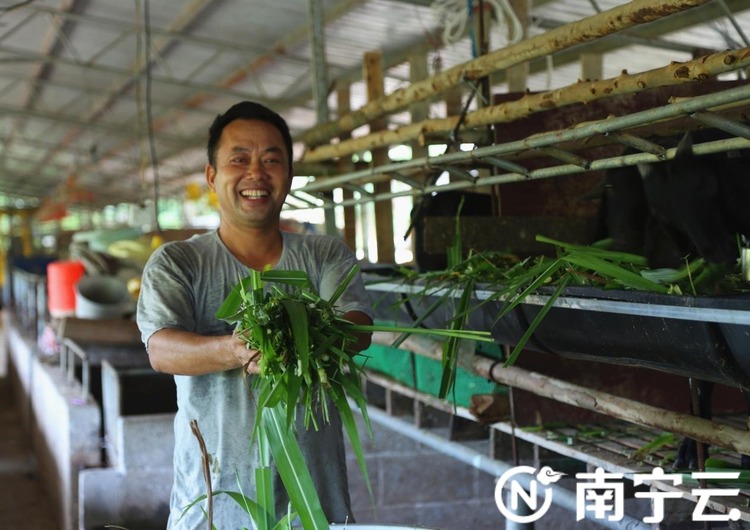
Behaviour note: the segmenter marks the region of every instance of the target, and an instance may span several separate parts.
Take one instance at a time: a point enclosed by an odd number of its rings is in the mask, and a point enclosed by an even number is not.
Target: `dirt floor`
[[[0,340],[0,529],[15,530],[53,530],[59,528],[47,498],[35,473],[35,463],[32,453],[29,438],[22,428],[20,412],[13,401],[9,385],[7,370],[7,359],[4,340]],[[0,339],[2,339],[2,320],[0,320]]]

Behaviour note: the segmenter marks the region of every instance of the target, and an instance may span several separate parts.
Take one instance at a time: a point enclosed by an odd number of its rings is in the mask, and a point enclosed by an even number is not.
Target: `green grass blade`
[[[656,283],[663,284],[677,283],[690,277],[701,270],[705,264],[704,259],[700,258],[690,262],[679,268],[675,269],[667,268],[641,270],[640,274],[645,278]]]
[[[342,423],[350,441],[353,450],[359,467],[368,490],[371,500],[375,500],[374,499],[363,449],[357,428],[355,420],[348,402],[340,386],[333,386],[330,391],[329,395],[339,411]]]
[[[520,293],[514,297],[512,301],[503,307],[499,314],[498,319],[512,310],[529,295],[547,282],[562,267],[563,263],[560,259],[556,259],[550,264]]]
[[[313,341],[315,348],[311,355],[315,356],[319,356],[329,351],[331,347],[342,339],[339,335],[330,334],[326,336],[316,336]]]
[[[347,327],[351,332],[373,332],[377,331],[399,333],[407,337],[412,334],[421,335],[432,335],[440,337],[455,337],[459,339],[463,339],[485,341],[492,341],[491,332],[482,330],[458,329],[426,328],[415,328],[399,326],[381,325],[357,325],[353,324]],[[396,348],[400,343],[395,342],[390,346]]]
[[[460,215],[463,208],[465,197],[466,196],[462,195],[458,205],[455,217],[455,232],[451,241],[451,244],[446,248],[447,260],[447,265],[448,269],[453,269],[462,263],[462,244]]]
[[[260,511],[258,504],[250,498],[238,492],[226,491],[218,491],[214,494],[219,494],[221,493],[226,495],[233,499],[245,512],[249,514],[254,521],[258,521],[258,515]]]
[[[661,449],[666,446],[673,445],[679,443],[678,437],[673,433],[662,432],[654,439],[638,448],[638,450],[630,456],[631,459],[641,463],[645,457],[656,451]]]
[[[265,282],[279,283],[296,287],[311,289],[311,284],[307,275],[304,271],[292,270],[276,270],[271,269],[261,272],[259,277]]]
[[[647,260],[644,256],[636,254],[618,251],[609,250],[596,245],[590,246],[572,244],[560,241],[540,235],[537,235],[535,239],[540,242],[551,244],[555,246],[574,253],[583,253],[603,258],[608,260],[632,264],[632,265],[647,266]]]
[[[439,394],[439,398],[445,398],[448,393],[454,386],[456,376],[458,355],[458,339],[455,335],[449,337],[443,345],[443,352],[442,365],[443,369]],[[467,317],[466,309],[468,308],[473,294],[474,286],[473,280],[469,280],[466,284],[458,305],[456,312],[464,316],[452,320],[450,326],[450,330],[454,332],[462,330],[465,325]]]
[[[255,471],[255,489],[256,501],[258,505],[258,517],[254,520],[257,526],[257,530],[271,530],[274,526],[274,522],[276,518],[276,503],[274,499],[273,482],[273,475],[271,471],[271,452],[268,443],[268,437],[264,434],[258,437],[258,453],[260,460],[260,464]],[[239,484],[239,476],[238,478],[238,484],[241,489],[243,484]]]
[[[244,298],[244,293],[251,289],[251,278],[248,277],[243,279],[234,286],[216,313],[216,318],[232,323],[238,321],[241,317]]]
[[[281,519],[273,529],[274,530],[292,530],[292,523],[294,519],[297,515],[296,512],[291,511]]]
[[[288,315],[295,346],[296,354],[301,366],[302,373],[307,373],[309,366],[309,344],[308,321],[307,307],[304,303],[293,299],[282,299],[281,302],[284,306]]]
[[[278,406],[266,410],[261,419],[263,431],[267,437],[274,462],[288,494],[292,505],[298,514],[302,527],[306,530],[329,530],[329,524],[324,514],[311,477],[293,432],[287,428],[284,419],[284,413]]]
[[[515,362],[528,341],[531,337],[540,323],[552,307],[556,299],[559,297],[569,281],[569,277],[564,277],[553,293],[531,323],[528,328],[503,365],[505,367],[512,366]]]
[[[258,504],[252,499],[238,492],[230,491],[218,490],[213,492],[213,496],[226,495],[233,499],[252,519],[254,521],[258,521],[259,508]],[[188,511],[206,499],[207,495],[206,494],[200,496],[183,508],[181,518]]]
[[[286,374],[285,374],[287,382],[287,399],[286,403],[287,413],[287,426],[291,429],[295,419],[297,402],[303,382],[303,376],[295,374],[293,370],[287,370]]]
[[[667,288],[645,278],[639,274],[593,255],[581,253],[576,255],[571,254],[561,258],[571,264],[586,268],[606,276],[623,285],[637,289],[654,292],[663,293],[667,293]]]
[[[401,326],[394,326],[374,324],[369,326],[357,324],[353,324],[347,328],[353,332],[386,331],[392,333],[401,333],[397,341],[390,345],[392,348],[396,348],[410,335],[433,335],[437,337],[455,337],[459,339],[477,340],[485,342],[493,342],[492,333],[488,331],[471,329],[453,329],[431,328],[413,328]]]
[[[330,297],[328,301],[330,304],[334,304],[345,291],[351,281],[356,275],[359,271],[359,267],[355,263],[352,267],[334,292]]]
[[[250,283],[251,287],[251,300],[253,304],[261,304],[263,300],[263,282],[261,277],[261,273],[253,269],[250,269],[249,274]]]
[[[271,530],[275,525],[275,504],[271,468],[267,466],[259,466],[255,471],[256,491],[258,510],[258,515],[255,521],[257,526],[257,530]]]
[[[421,312],[420,316],[412,323],[413,328],[404,328],[410,330],[402,332],[402,336],[397,339],[391,347],[398,348],[409,335],[410,334],[416,332],[425,320],[444,304],[444,302],[450,298],[451,294],[450,292],[446,292],[435,300],[425,311]]]
[[[256,440],[263,424],[258,420],[264,416],[266,410],[277,406],[288,393],[283,381],[279,380],[274,383],[268,379],[264,378],[258,393],[256,412],[256,420],[253,429],[251,440]]]

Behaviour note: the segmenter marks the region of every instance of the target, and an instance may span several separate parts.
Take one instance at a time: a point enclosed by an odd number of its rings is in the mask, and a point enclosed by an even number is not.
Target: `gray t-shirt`
[[[196,420],[209,452],[213,491],[240,491],[255,500],[254,469],[258,460],[256,445],[250,446],[250,436],[255,417],[255,403],[242,369],[197,376],[176,376],[178,411],[175,418],[174,482],[171,496],[169,529],[189,530],[205,528],[205,515],[198,505],[183,514],[183,508],[206,493],[198,442],[190,428],[190,420]],[[145,345],[155,331],[166,328],[185,330],[204,335],[224,335],[232,332],[231,326],[214,315],[234,285],[249,271],[224,245],[217,232],[213,231],[183,241],[167,243],[155,251],[144,270],[137,312],[137,321]],[[351,519],[344,446],[340,419],[332,406],[331,424],[307,431],[300,425],[298,439],[314,481],[324,510],[330,522],[342,523]],[[327,300],[355,262],[355,257],[340,238],[328,236],[308,236],[283,232],[283,251],[276,269],[306,271],[320,296]],[[227,495],[219,495],[214,498],[214,522],[218,530],[231,530],[252,526],[249,516]],[[371,307],[361,277],[357,276],[335,305],[341,312],[360,311],[371,315]],[[278,479],[276,488],[277,508],[286,513],[286,496]]]

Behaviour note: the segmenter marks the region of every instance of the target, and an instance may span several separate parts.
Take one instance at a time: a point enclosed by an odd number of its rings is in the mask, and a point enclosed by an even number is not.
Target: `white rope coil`
[[[475,9],[478,4],[477,0],[435,0],[431,7],[443,26],[443,42],[447,44],[454,43],[464,35],[469,17],[469,9]],[[505,44],[514,44],[523,39],[524,27],[510,4],[508,0],[484,0],[485,5],[490,7],[495,21]],[[507,27],[507,35],[503,30]]]

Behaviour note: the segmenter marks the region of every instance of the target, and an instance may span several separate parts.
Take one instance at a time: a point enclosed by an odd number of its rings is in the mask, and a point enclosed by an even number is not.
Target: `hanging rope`
[[[444,43],[449,44],[457,41],[465,34],[467,23],[473,18],[473,10],[476,6],[476,0],[436,0],[430,5],[443,26],[443,31],[442,35]],[[506,44],[514,44],[522,40],[524,31],[523,26],[508,0],[484,0],[485,5],[491,7],[494,19]],[[507,23],[507,37],[505,31]]]
[[[162,232],[159,219],[160,183],[158,158],[155,144],[152,108],[152,89],[151,56],[151,26],[150,17],[149,0],[145,0],[143,14],[144,12],[144,18],[145,74],[146,81],[145,102],[147,129],[150,151],[153,176],[153,209],[155,234],[161,236]]]

